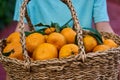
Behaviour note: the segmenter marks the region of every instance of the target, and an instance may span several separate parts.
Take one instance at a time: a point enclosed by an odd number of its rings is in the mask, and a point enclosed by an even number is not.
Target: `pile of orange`
[[[71,55],[78,54],[78,47],[75,43],[75,39],[76,33],[72,28],[65,28],[63,29],[59,32],[56,31],[55,28],[48,28],[44,31],[45,33],[46,34],[38,33],[36,32],[31,34],[27,36],[26,37],[26,50],[28,51],[28,55],[34,60],[45,60],[55,58],[60,58],[67,57]],[[10,53],[12,54],[9,55],[10,58],[16,58],[22,60],[23,60],[22,51],[22,46],[20,42],[20,33],[18,32],[14,32],[8,36],[7,39],[7,43],[8,43],[6,47],[4,48],[3,53],[3,54],[7,54],[8,51],[9,53],[12,49],[13,50],[15,51]]]
[[[45,34],[37,33],[33,33],[26,37],[26,49],[28,50],[30,57],[34,60],[45,60],[55,58],[60,58],[67,57],[74,54],[78,54],[78,47],[75,43],[74,45],[75,41],[76,32],[71,28],[65,28],[63,29],[59,32],[56,31],[55,28],[49,28],[45,29]],[[39,38],[38,36],[39,34]]]
[[[85,48],[85,51],[88,52],[86,53],[91,52],[104,51],[110,49],[111,48],[115,48],[119,46],[115,43],[115,41],[111,39],[106,39],[102,37],[102,42],[104,43],[98,44],[98,43],[97,39],[94,37],[90,35],[85,35],[83,39],[84,44]]]
[[[64,28],[59,32],[56,31],[55,28],[48,28],[45,30],[45,34],[39,33],[36,32],[31,34],[26,37],[26,48],[28,52],[28,55],[34,60],[46,60],[56,58],[64,58],[73,55],[77,55],[79,50],[79,48],[75,41],[76,41],[76,32],[71,28]],[[103,44],[98,44],[98,42],[96,38],[90,35],[86,35],[83,37],[83,41],[85,48],[86,53],[91,52],[102,51],[112,48],[119,46],[111,39],[104,39]],[[20,41],[20,34],[19,32],[15,32],[11,34],[10,34],[7,39],[7,46],[4,48],[3,53],[4,54],[11,51],[12,50],[14,50],[14,52],[10,52],[12,53],[8,56],[11,58],[16,58],[22,60],[23,60],[22,49],[22,47]]]
[[[103,42],[103,44],[100,44],[94,47],[93,52],[100,51],[104,51],[109,49],[118,47],[119,46],[115,43],[116,42],[111,39],[105,39]]]
[[[7,56],[10,58],[15,58],[21,60],[23,60],[22,47],[21,43],[20,42],[20,33],[18,32],[14,32],[12,33],[7,37],[6,42],[6,46],[3,50],[3,54],[5,55],[9,53],[10,51],[10,55]]]

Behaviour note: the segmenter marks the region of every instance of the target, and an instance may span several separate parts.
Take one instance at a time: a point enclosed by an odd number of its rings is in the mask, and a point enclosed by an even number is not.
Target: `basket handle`
[[[79,49],[79,53],[76,57],[77,60],[82,60],[84,62],[86,57],[85,50],[83,42],[83,32],[78,19],[77,16],[76,12],[72,4],[71,0],[60,0],[67,5],[70,10],[71,14],[73,19],[74,27],[77,33],[77,37]]]
[[[2,52],[3,44],[3,39],[1,39],[0,42],[0,61],[3,60]]]
[[[18,23],[17,28],[19,29],[21,36],[20,34],[22,47],[23,51],[23,54],[26,65],[26,66],[30,64],[30,57],[28,55],[25,44],[26,44],[25,41],[25,32],[24,34],[25,28],[24,29],[25,24],[24,23],[24,19],[26,11],[26,7],[28,3],[30,0],[24,0],[20,9],[20,21]]]

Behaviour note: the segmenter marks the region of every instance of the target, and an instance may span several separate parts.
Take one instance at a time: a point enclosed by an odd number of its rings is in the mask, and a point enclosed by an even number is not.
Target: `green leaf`
[[[95,34],[89,34],[92,36],[97,40],[98,44],[103,44],[102,38]]]
[[[101,36],[102,35],[98,32],[99,31],[93,28],[82,28],[88,30],[93,33],[99,35],[97,36]]]
[[[39,26],[50,27],[50,25],[42,24],[44,23],[38,23],[40,24],[36,24],[35,26]]]
[[[27,36],[31,34],[33,32],[29,32],[25,31],[25,36]]]
[[[14,53],[14,49],[13,49],[10,51],[5,53],[1,53],[5,56],[8,56],[13,53]]]
[[[67,24],[67,25],[62,26],[60,30],[63,30],[65,28],[73,28],[71,26]]]
[[[51,27],[54,27],[56,30],[56,32],[60,32],[60,27],[58,23],[55,23],[51,22]]]
[[[66,22],[63,26],[65,26],[69,24],[72,20],[72,18]]]
[[[61,30],[68,27],[71,28],[72,28],[69,24],[72,20],[72,18],[66,22],[62,27],[61,25],[61,29],[59,30]]]
[[[102,36],[98,31],[98,30],[91,28],[84,28],[82,29],[89,30],[91,32],[89,34],[94,37],[95,37],[98,42],[98,44],[103,44],[102,37]]]
[[[55,23],[51,22],[51,25],[45,25],[47,24],[40,23],[34,26],[44,26],[45,28],[44,27],[42,31],[40,28],[39,32],[43,34],[44,34],[44,30],[47,28],[54,27],[56,30],[56,32],[60,32],[60,27],[58,23]]]

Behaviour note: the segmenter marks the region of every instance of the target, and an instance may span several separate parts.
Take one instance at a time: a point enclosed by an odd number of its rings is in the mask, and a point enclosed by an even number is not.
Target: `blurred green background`
[[[13,19],[14,11],[15,4],[16,0],[0,0],[0,30],[4,29],[6,26],[10,24]]]

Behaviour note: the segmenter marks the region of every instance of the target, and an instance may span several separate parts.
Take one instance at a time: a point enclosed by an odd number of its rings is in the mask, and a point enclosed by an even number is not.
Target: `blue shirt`
[[[66,22],[72,18],[71,15],[70,11],[66,5],[59,0],[31,0],[27,6],[28,13],[33,25],[40,23],[40,22],[44,24],[51,24],[51,22],[55,22],[60,24],[60,26],[64,25]],[[106,0],[71,0],[75,9],[77,13],[78,18],[81,26],[87,28],[91,28],[92,26],[92,21],[93,19],[95,23],[105,21],[109,21],[109,20],[107,12],[106,4]],[[17,0],[16,5],[14,17],[14,21],[15,20],[19,21],[19,18],[20,8],[23,0]],[[68,24],[72,25],[72,21]]]

